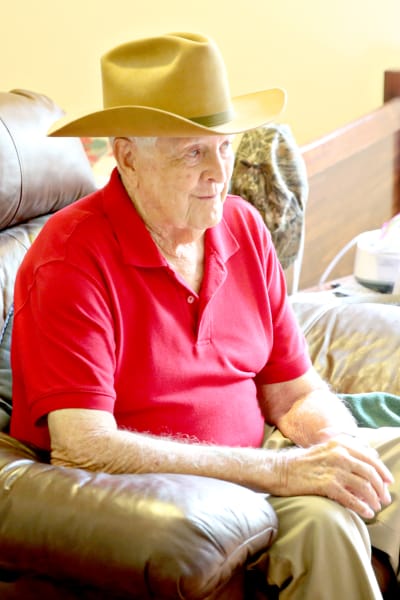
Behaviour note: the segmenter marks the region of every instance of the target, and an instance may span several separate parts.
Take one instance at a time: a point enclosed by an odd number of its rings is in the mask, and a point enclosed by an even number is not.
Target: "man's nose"
[[[227,161],[220,156],[219,154],[215,153],[210,153],[208,158],[208,162],[206,167],[206,171],[207,177],[216,181],[217,182],[224,182],[227,178],[228,168]]]

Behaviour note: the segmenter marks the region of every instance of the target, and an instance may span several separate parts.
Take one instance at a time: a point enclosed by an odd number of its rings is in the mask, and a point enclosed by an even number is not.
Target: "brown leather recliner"
[[[0,345],[0,538],[0,596],[2,600],[85,599],[171,599],[175,598],[206,599],[228,598],[232,600],[252,597],[254,563],[261,561],[277,530],[276,516],[264,495],[231,483],[202,477],[169,474],[111,475],[51,466],[48,459],[10,437],[7,432],[11,402],[9,347],[11,335],[13,286],[16,272],[24,254],[51,213],[95,189],[90,165],[79,139],[46,138],[46,132],[51,123],[61,116],[61,111],[49,98],[30,92],[18,90],[0,95],[0,327],[6,322]]]
[[[276,535],[277,524],[275,515],[265,496],[237,485],[204,477],[147,474],[118,476],[50,466],[47,458],[12,439],[6,432],[12,403],[9,358],[12,316],[10,312],[15,274],[24,254],[50,214],[95,188],[90,167],[79,139],[45,138],[47,127],[62,113],[51,100],[36,94],[18,91],[0,94],[0,324],[6,323],[0,342],[0,519],[0,600],[151,599],[276,599],[276,590],[268,589],[265,582],[269,546]],[[293,306],[306,336],[315,367],[337,392],[350,393],[378,390],[400,395],[400,307],[381,304],[322,304],[303,298],[293,298]]]

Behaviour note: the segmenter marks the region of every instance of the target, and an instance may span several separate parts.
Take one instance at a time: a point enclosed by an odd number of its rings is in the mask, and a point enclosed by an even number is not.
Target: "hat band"
[[[219,113],[194,118],[190,118],[191,121],[203,126],[208,127],[213,127],[221,125],[233,120],[234,116],[235,116],[234,111],[230,109],[230,110]]]

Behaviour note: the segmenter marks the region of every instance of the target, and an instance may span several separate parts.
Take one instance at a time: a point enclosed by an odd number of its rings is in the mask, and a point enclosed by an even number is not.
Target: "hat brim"
[[[271,121],[281,113],[286,103],[286,92],[279,87],[237,97],[232,100],[234,116],[230,121],[214,127],[208,127],[191,120],[163,110],[142,106],[121,106],[104,109],[76,118],[64,118],[54,124],[47,134],[53,137],[109,137],[130,136],[151,137],[155,136],[184,137],[211,135],[222,135],[240,133],[263,125]]]

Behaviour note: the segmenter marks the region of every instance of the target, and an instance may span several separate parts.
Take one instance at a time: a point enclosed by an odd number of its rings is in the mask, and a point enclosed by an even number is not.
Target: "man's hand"
[[[393,480],[392,475],[379,458],[375,450],[365,445],[364,441],[347,434],[338,434],[327,441],[307,448],[292,448],[278,452],[277,459],[278,483],[278,489],[270,491],[274,494],[283,496],[304,495],[319,495],[328,497],[353,510],[363,518],[370,519],[384,506],[391,502],[388,486]]]

